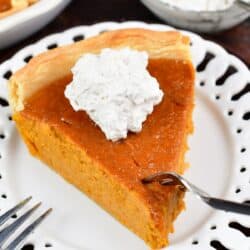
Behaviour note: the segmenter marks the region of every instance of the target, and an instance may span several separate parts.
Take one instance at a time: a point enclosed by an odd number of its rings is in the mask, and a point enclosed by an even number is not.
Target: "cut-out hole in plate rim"
[[[189,140],[190,150],[187,157],[191,167],[184,176],[214,196],[240,201],[249,200],[249,171],[240,171],[241,166],[248,166],[250,161],[249,149],[241,153],[242,148],[248,149],[250,141],[249,114],[249,94],[232,98],[243,90],[249,81],[249,72],[246,66],[239,60],[214,43],[206,41],[193,33],[184,32],[191,37],[194,63],[199,72],[197,74],[196,105],[194,113],[195,131]],[[56,249],[60,250],[77,249],[100,250],[147,249],[143,241],[125,228],[98,206],[39,161],[31,157],[19,136],[12,121],[8,119],[10,111],[8,106],[0,107],[0,115],[6,118],[0,124],[0,134],[9,136],[0,140],[0,154],[2,155],[0,173],[4,177],[0,181],[0,191],[4,190],[3,194],[7,194],[6,199],[1,198],[1,208],[6,209],[32,194],[35,200],[43,201],[43,206],[54,208],[53,213],[47,219],[29,238],[35,249]],[[230,228],[229,223],[233,221],[250,228],[250,218],[239,215],[214,211],[190,194],[186,194],[186,211],[179,216],[175,224],[175,233],[171,235],[169,250],[196,249],[220,249],[220,244],[230,249],[241,250],[249,250],[250,239],[236,229]],[[56,35],[55,44],[63,44],[67,41],[72,42],[109,30],[134,27],[140,27],[158,30],[172,30],[167,26],[135,22],[115,23],[109,22],[88,26],[77,27]],[[1,91],[1,88],[6,88],[7,80],[17,68],[30,60],[32,56],[44,51],[44,46],[51,48],[51,38],[46,38],[41,41],[21,51],[11,59],[0,66],[0,98],[7,99],[7,91]],[[231,67],[235,69],[233,74],[226,74],[227,69]],[[215,85],[219,78],[219,86]],[[235,192],[240,186],[240,192]],[[232,115],[227,113],[233,111]]]

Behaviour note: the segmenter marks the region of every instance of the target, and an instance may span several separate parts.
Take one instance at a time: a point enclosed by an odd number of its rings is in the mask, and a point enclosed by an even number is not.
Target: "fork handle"
[[[250,205],[248,204],[239,203],[226,200],[214,198],[206,197],[202,197],[202,198],[206,203],[212,207],[217,209],[222,210],[229,212],[239,213],[241,214],[250,215]]]

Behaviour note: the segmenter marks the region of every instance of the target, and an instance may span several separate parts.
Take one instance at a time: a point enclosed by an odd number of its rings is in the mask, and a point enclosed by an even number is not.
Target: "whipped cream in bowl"
[[[167,21],[167,23],[179,28],[206,33],[216,33],[233,27],[237,25],[246,19],[250,16],[249,5],[250,0],[141,0],[142,3],[162,20]]]
[[[213,11],[224,10],[232,6],[232,4],[236,1],[234,0],[160,0],[163,2],[179,8],[182,9],[186,10],[199,11]]]
[[[147,52],[142,52],[126,48],[116,50],[107,48],[102,50],[99,54],[84,54],[76,63],[72,69],[73,77],[73,81],[65,88],[65,95],[72,107],[76,111],[85,111],[91,119],[103,132],[108,140],[116,141],[127,137],[129,131],[139,133],[142,129],[142,125],[148,115],[152,113],[154,106],[160,103],[163,98],[163,92],[160,90],[158,80],[151,76],[147,70],[148,62],[148,56]]]

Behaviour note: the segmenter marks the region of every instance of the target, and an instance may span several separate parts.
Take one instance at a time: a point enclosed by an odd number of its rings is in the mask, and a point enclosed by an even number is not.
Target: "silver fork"
[[[154,174],[143,179],[141,183],[146,184],[154,182],[158,182],[162,185],[176,185],[180,187],[182,191],[188,191],[194,194],[200,199],[206,203],[210,206],[216,209],[223,210],[229,212],[242,213],[240,214],[250,215],[250,206],[249,204],[239,203],[227,200],[220,199],[212,197],[204,191],[199,188],[180,175],[176,173],[172,172],[159,172],[155,174]]]
[[[4,246],[9,237],[13,236],[14,233],[33,213],[41,204],[41,203],[42,202],[38,203],[26,212],[19,218],[12,223],[0,230],[0,250],[16,250],[24,241],[40,224],[50,213],[52,210],[51,208],[49,209],[45,212],[32,223],[25,228],[18,236],[5,247]],[[22,208],[32,199],[32,197],[28,197],[15,206],[0,216],[0,225],[1,227],[5,223]]]

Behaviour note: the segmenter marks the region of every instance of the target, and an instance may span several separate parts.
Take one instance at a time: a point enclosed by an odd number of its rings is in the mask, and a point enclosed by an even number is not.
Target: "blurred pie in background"
[[[39,0],[0,0],[0,19],[4,18],[5,17],[9,16],[26,8],[38,1]]]

